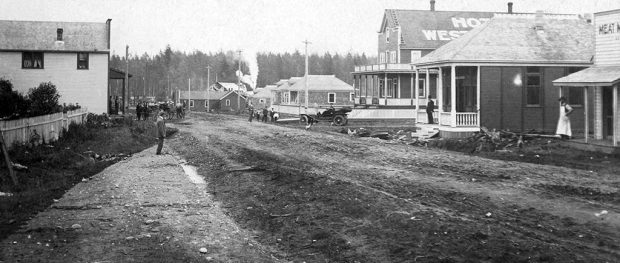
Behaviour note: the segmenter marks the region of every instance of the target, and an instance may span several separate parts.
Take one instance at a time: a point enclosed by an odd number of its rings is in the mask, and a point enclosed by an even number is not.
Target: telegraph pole
[[[207,100],[206,98],[207,104],[207,112],[210,112],[210,78],[210,72],[211,66],[209,65],[205,68],[207,68],[207,74],[208,72],[207,81]]]
[[[308,90],[308,44],[310,44],[312,43],[306,40],[305,41],[301,42],[305,44],[305,78],[304,82],[305,94],[305,106],[307,112],[308,106],[308,95],[309,97]]]
[[[188,81],[188,104],[187,102],[188,110],[188,117],[191,110],[191,78],[189,78]]]
[[[241,72],[241,56],[242,50],[237,50],[237,51],[239,55],[238,75],[237,91],[238,89],[237,97],[237,101],[238,111],[240,114],[240,108],[241,110],[240,103],[240,93],[239,95],[240,89],[240,81],[242,73]]]
[[[128,72],[129,70],[128,51],[129,48],[127,44],[126,47],[126,58],[125,56],[126,62],[125,81],[124,85],[123,86],[123,96],[122,107],[124,116],[127,112],[126,107],[127,96],[129,88],[128,86],[129,82]]]

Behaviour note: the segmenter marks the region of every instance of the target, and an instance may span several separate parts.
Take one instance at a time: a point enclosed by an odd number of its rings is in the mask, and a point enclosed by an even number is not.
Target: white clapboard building
[[[22,21],[0,21],[0,77],[11,81],[16,91],[26,94],[29,89],[36,87],[43,82],[52,82],[57,88],[60,95],[60,103],[78,103],[94,113],[103,113],[107,111],[108,85],[108,65],[110,49],[110,18],[104,23]]]

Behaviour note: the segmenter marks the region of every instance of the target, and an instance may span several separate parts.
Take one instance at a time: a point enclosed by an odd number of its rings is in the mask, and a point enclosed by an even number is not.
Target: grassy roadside
[[[132,154],[143,150],[157,143],[154,137],[155,129],[155,123],[148,121],[134,121],[130,119],[116,119],[102,122],[96,121],[81,125],[71,125],[66,134],[58,141],[49,144],[36,146],[18,146],[9,151],[13,162],[26,166],[28,170],[16,171],[20,185],[13,186],[4,162],[0,163],[0,192],[11,193],[12,196],[0,196],[0,240],[7,237],[38,212],[43,210],[53,203],[55,199],[59,199],[69,189],[84,179],[86,179]],[[169,129],[168,134],[176,131]]]

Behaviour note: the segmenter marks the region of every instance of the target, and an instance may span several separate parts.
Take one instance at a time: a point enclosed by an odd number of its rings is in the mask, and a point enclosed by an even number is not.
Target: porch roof
[[[527,14],[496,14],[490,21],[470,31],[459,38],[446,44],[418,60],[416,67],[447,63],[473,63],[540,64],[590,64],[594,53],[594,26],[573,15],[559,15],[545,14],[541,15]]]
[[[596,66],[588,68],[553,81],[554,86],[611,86],[620,83],[620,65],[616,66]]]
[[[353,87],[345,82],[337,78],[333,75],[308,75],[307,80],[308,84],[308,90],[313,91],[354,91]],[[300,80],[293,84],[290,88],[291,91],[301,91],[305,90],[305,86],[306,78],[302,77]]]

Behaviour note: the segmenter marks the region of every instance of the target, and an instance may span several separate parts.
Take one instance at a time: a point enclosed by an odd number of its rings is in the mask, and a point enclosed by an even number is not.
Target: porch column
[[[387,105],[387,85],[388,87],[387,78],[387,73],[384,73],[384,93],[385,103],[383,104]]]
[[[437,99],[436,99],[438,107],[438,121],[439,125],[441,125],[441,121],[443,109],[443,85],[442,70],[440,66],[438,69],[437,88]]]
[[[427,106],[428,104],[428,97],[430,89],[429,90],[430,82],[430,69],[428,68],[426,69],[425,78],[425,83],[424,88],[427,100]],[[430,119],[429,121],[428,119],[426,123],[430,123]]]
[[[413,73],[411,76],[411,83],[410,87],[411,91],[411,105],[414,105],[414,90],[415,86],[414,79],[414,75]],[[415,74],[417,74],[417,70],[416,68],[416,72]],[[417,107],[416,110],[417,112]],[[416,117],[417,119],[417,116]]]
[[[600,86],[595,86],[594,91],[594,111],[595,109],[594,118],[594,129],[595,133],[594,134],[594,139],[599,140],[603,139],[603,122],[602,101],[603,103],[602,96],[602,87]]]
[[[584,124],[584,142],[587,143],[588,143],[589,130],[589,110],[588,93],[589,87],[587,86],[583,88],[584,93],[583,98],[584,96]]]
[[[401,74],[398,74],[398,89],[395,90],[395,94],[397,90],[398,94],[396,96],[396,94],[393,96],[399,99],[401,99],[402,98],[401,93]],[[400,106],[400,103],[399,104]]]
[[[451,95],[450,93],[451,99],[451,125],[452,127],[456,127],[456,76],[455,65],[451,65]]]
[[[614,85],[613,88],[612,97],[613,115],[612,113],[613,132],[613,145],[614,147],[618,146],[618,140],[620,136],[620,128],[619,121],[620,119],[618,111],[618,85]]]
[[[479,66],[477,66],[477,81],[476,86],[477,84],[476,93],[476,108],[477,118],[476,123],[478,127],[481,127],[480,118],[481,118],[480,113],[481,104],[480,100],[481,78],[480,80],[481,73],[480,71],[481,67]]]
[[[415,71],[415,92],[411,94],[416,97],[415,98],[415,102],[416,108],[415,112],[416,122],[420,122],[418,118],[419,114],[419,97],[417,93],[419,89],[419,71],[417,68]]]

